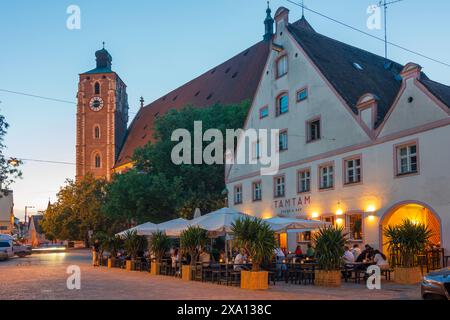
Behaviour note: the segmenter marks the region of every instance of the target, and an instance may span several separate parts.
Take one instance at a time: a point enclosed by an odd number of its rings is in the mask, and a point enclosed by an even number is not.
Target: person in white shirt
[[[344,264],[345,263],[352,263],[356,260],[355,259],[354,255],[348,246],[345,246],[345,251],[343,257]]]
[[[388,263],[385,255],[378,250],[375,250],[374,253],[374,261],[378,267],[380,267],[381,270],[388,270],[390,267],[389,263]]]
[[[354,244],[352,252],[354,256],[355,261],[356,261],[361,253],[361,249],[360,249],[358,244]]]
[[[282,275],[284,270],[288,269],[287,268],[286,264],[284,262],[285,257],[286,257],[283,251],[280,247],[279,247],[274,250],[274,254],[276,259],[276,268],[278,272],[277,273],[278,278],[281,278]]]
[[[244,266],[242,265],[246,263],[247,257],[245,254],[245,253],[244,249],[241,249],[238,255],[235,257],[233,269],[236,271],[245,270]]]

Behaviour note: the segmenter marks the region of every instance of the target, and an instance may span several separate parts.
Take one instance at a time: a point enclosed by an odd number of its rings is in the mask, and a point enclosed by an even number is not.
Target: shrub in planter
[[[384,229],[384,234],[387,239],[386,245],[387,244],[392,257],[397,257],[395,261],[391,261],[391,264],[394,264],[394,281],[403,284],[413,284],[421,282],[421,270],[418,262],[417,255],[424,252],[427,245],[432,234],[431,230],[425,224],[419,223],[415,223],[407,218],[399,226],[389,226]]]
[[[155,257],[154,261],[151,262],[151,275],[160,275],[160,265],[163,258],[166,252],[170,249],[171,241],[169,237],[162,231],[158,231],[150,237],[149,248]]]
[[[130,271],[134,270],[134,266],[138,253],[145,250],[147,247],[147,240],[145,237],[137,235],[137,231],[129,231],[125,233],[124,240],[124,246],[126,251],[130,258],[131,259],[126,261],[126,271]]]
[[[198,227],[190,227],[181,233],[180,240],[180,245],[181,251],[183,255],[188,254],[190,257],[190,265],[182,266],[182,279],[186,281],[192,280],[192,270],[195,266],[201,251],[205,248],[208,239],[207,236],[207,231]]]
[[[320,229],[313,235],[313,241],[315,244],[315,252],[319,270],[315,270],[315,284],[319,286],[334,287],[339,287],[341,284],[341,269],[342,257],[344,253],[344,248],[346,241],[347,234],[344,234],[342,227],[328,226]]]
[[[241,271],[241,289],[263,290],[268,289],[268,271],[261,271],[261,265],[264,261],[268,261],[273,257],[274,251],[277,246],[274,232],[267,223],[260,219],[250,217],[246,217],[238,220],[232,224],[231,230],[234,235],[235,242],[240,247],[245,249],[253,263],[251,271]]]
[[[112,236],[107,238],[104,244],[105,248],[105,250],[109,251],[108,266],[108,268],[113,268],[115,265],[115,261],[119,250],[122,246],[122,239],[118,237],[114,236]]]

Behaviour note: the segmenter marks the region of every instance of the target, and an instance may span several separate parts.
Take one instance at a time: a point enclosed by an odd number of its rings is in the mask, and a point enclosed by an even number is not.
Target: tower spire
[[[274,32],[274,20],[271,15],[270,3],[268,0],[267,3],[266,18],[264,22],[265,27],[265,31],[264,38],[263,36],[264,41],[269,41],[272,39]]]

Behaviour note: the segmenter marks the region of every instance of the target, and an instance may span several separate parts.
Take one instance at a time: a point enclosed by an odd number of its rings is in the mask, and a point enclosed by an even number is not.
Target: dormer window
[[[100,94],[100,85],[97,81],[94,86],[94,91],[96,95]]]
[[[276,74],[277,78],[278,78],[282,77],[288,73],[288,56],[286,55],[284,55],[277,60],[276,69],[277,67]]]

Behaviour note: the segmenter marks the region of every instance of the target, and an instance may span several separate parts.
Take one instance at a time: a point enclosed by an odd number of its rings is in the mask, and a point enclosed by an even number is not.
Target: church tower
[[[113,169],[126,134],[128,119],[128,99],[126,91],[126,85],[112,69],[112,58],[108,51],[104,48],[95,53],[96,59],[96,68],[92,70],[79,75],[77,113],[76,154],[76,180],[81,179],[89,173],[98,178],[111,179]]]

